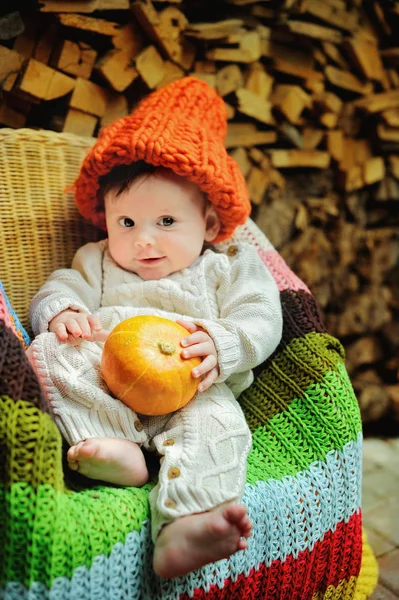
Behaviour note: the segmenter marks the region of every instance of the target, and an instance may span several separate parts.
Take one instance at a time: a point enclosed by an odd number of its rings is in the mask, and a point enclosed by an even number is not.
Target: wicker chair
[[[258,228],[249,220],[235,235],[233,239],[253,242],[279,284],[284,315],[284,338],[275,353],[260,369],[253,385],[240,399],[253,435],[253,447],[249,457],[245,500],[255,528],[247,550],[178,579],[162,581],[151,569],[152,546],[149,523],[148,495],[156,476],[142,489],[108,487],[69,472],[64,463],[65,453],[60,434],[51,419],[37,381],[25,357],[23,347],[27,340],[29,301],[53,269],[69,266],[76,249],[87,241],[98,239],[98,232],[83,222],[75,209],[71,194],[64,191],[76,177],[81,160],[94,140],[42,131],[1,129],[0,134],[0,278],[4,287],[0,294],[0,597],[7,599],[52,600],[162,600],[182,598],[208,599],[346,599],[365,600],[373,591],[377,578],[377,564],[362,532],[360,492],[361,486],[361,425],[357,404],[345,370],[341,345],[325,332],[317,305],[308,289],[290,270]]]

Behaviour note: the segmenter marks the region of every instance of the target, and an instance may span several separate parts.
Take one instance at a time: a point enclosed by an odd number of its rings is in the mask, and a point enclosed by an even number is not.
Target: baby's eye
[[[132,219],[128,218],[124,217],[126,218],[122,218],[119,220],[119,224],[123,227],[130,228],[134,226],[134,222]]]
[[[174,218],[170,217],[164,217],[160,219],[159,224],[160,224],[165,227],[171,226],[175,222]]]

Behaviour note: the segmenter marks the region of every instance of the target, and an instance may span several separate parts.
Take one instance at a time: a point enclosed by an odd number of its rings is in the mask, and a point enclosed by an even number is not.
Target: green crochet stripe
[[[22,400],[14,400],[8,396],[0,396],[0,460],[3,477],[1,479],[6,485],[15,482],[29,482],[35,487],[40,484],[47,483],[59,490],[64,490],[63,472],[58,469],[62,459],[62,441],[58,430],[50,415],[41,411],[33,403]]]
[[[257,377],[251,386],[240,397],[240,403],[244,411],[249,426],[252,431],[269,420],[275,415],[286,410],[293,399],[300,397],[304,394],[308,387],[317,382],[322,382],[327,372],[336,370],[338,365],[343,365],[344,351],[340,342],[330,335],[312,332],[302,337],[294,339],[270,361],[266,362],[265,368]]]
[[[253,444],[248,460],[247,483],[254,483],[271,478],[278,479],[290,475],[294,476],[300,471],[307,469],[314,461],[325,460],[326,454],[333,450],[340,450],[347,443],[356,439],[362,427],[358,404],[344,364],[336,364],[336,369],[326,373],[322,380],[312,384],[299,398],[293,399],[288,407],[274,416],[264,425],[257,428],[253,433]]]
[[[147,485],[139,489],[130,488],[122,489],[99,487],[74,493],[59,493],[50,485],[40,485],[35,489],[28,484],[19,482],[12,485],[11,489],[0,488],[0,507],[2,518],[6,520],[2,524],[2,547],[0,551],[0,586],[5,585],[6,581],[18,581],[29,587],[30,581],[38,581],[50,587],[56,577],[71,577],[76,568],[85,565],[90,568],[95,556],[104,554],[109,555],[116,542],[124,542],[126,535],[133,530],[140,531],[144,520],[148,518],[148,494],[151,486]],[[30,549],[31,555],[28,565],[26,559],[26,548]],[[50,562],[45,558],[51,556]]]

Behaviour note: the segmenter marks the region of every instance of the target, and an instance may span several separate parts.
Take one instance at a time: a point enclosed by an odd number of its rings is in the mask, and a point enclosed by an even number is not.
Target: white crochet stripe
[[[34,583],[29,590],[19,583],[11,582],[1,592],[5,600],[123,600],[128,597],[134,600],[178,600],[181,593],[186,593],[192,598],[197,588],[208,590],[214,583],[223,589],[226,579],[236,580],[240,574],[247,576],[253,567],[256,571],[262,563],[268,567],[275,559],[284,562],[290,553],[296,558],[300,552],[313,549],[314,545],[329,531],[334,531],[339,522],[348,522],[351,516],[359,511],[361,498],[361,468],[362,434],[356,440],[349,442],[340,450],[327,453],[325,461],[316,461],[306,470],[292,476],[246,486],[243,501],[246,505],[254,526],[248,549],[218,563],[206,566],[182,578],[167,580],[156,577],[152,570],[152,550],[150,524],[146,520],[140,532],[132,532],[128,534],[124,543],[118,542],[113,548],[109,557],[98,555],[89,569],[83,566],[76,569],[71,580],[61,577],[55,580],[49,591],[41,583]]]

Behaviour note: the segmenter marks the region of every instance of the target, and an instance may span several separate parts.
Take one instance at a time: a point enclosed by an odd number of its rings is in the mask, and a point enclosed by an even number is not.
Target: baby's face
[[[210,242],[214,240],[219,230],[219,220],[213,206],[208,204],[197,186],[185,179],[160,171],[153,175],[140,177],[134,181],[130,188],[118,196],[113,189],[105,195],[105,209],[110,253],[115,262],[124,269],[135,273],[145,280],[160,279],[191,265],[201,253],[204,241]]]

